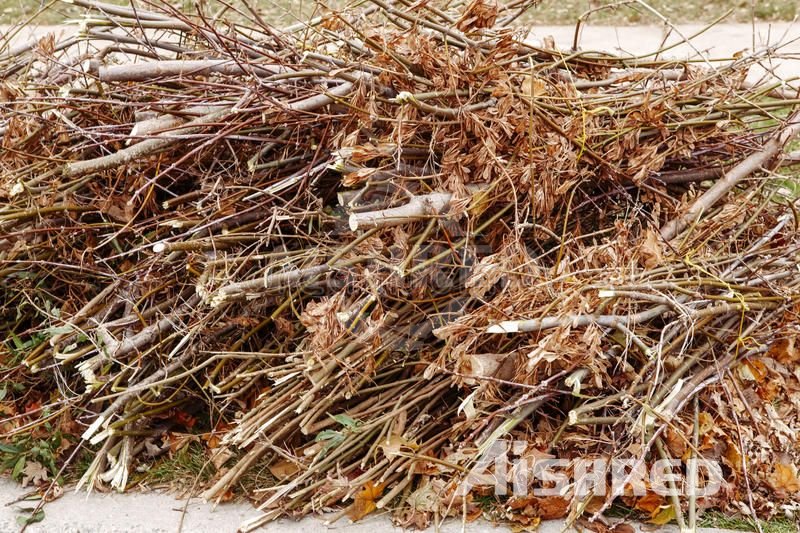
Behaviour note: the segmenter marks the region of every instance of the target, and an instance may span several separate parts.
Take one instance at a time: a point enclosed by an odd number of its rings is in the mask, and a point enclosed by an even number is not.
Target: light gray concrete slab
[[[654,52],[663,46],[680,43],[684,37],[694,36],[689,44],[679,44],[659,57],[676,58],[729,58],[739,53],[746,54],[769,47],[777,47],[782,59],[771,61],[765,61],[762,67],[753,68],[749,78],[755,81],[768,70],[784,79],[800,78],[800,21],[749,24],[743,23],[719,24],[704,31],[705,24],[682,24],[672,28],[665,26],[627,26],[621,27],[585,25],[581,30],[578,42],[581,49],[611,52],[617,54],[639,55]],[[16,46],[50,34],[60,37],[72,35],[77,31],[77,26],[30,26],[22,29],[0,25],[0,55],[7,50],[1,50],[6,40]],[[561,49],[569,49],[574,42],[575,26],[552,26],[534,25],[529,38],[535,42],[551,36]]]
[[[579,48],[586,50],[596,50],[636,55],[656,51],[664,45],[670,46],[692,36],[691,45],[681,44],[667,52],[666,56],[682,58],[698,56],[698,53],[713,57],[731,56],[735,53],[757,50],[767,46],[783,45],[781,52],[799,54],[800,50],[800,22],[774,22],[750,24],[744,23],[719,24],[707,29],[705,24],[682,24],[675,27],[647,25],[635,26],[596,26],[591,24],[583,26],[578,39]],[[574,42],[575,26],[557,26],[533,25],[531,35],[540,39],[550,35],[561,48],[570,48]]]
[[[172,495],[154,492],[142,493],[133,492],[122,494],[77,493],[67,490],[60,498],[46,504],[44,521],[27,526],[27,533],[179,533],[235,533],[241,522],[259,515],[259,511],[247,503],[230,503],[213,506],[196,499],[189,502],[175,499]],[[299,521],[283,520],[270,523],[261,530],[267,533],[369,533],[400,532],[404,530],[393,526],[388,514],[374,514],[359,522],[352,524],[343,519],[328,527],[320,517],[310,517]],[[23,496],[28,490],[5,478],[0,478],[0,533],[11,533],[21,530],[16,517],[27,515],[23,512],[36,506],[36,500],[8,504]],[[437,530],[446,533],[507,533],[511,529],[507,526],[493,524],[483,520],[462,524],[457,520],[448,520]],[[538,528],[538,533],[561,533],[565,530],[563,521],[544,521]],[[658,527],[634,524],[637,533],[650,533],[654,532],[679,533],[675,526]],[[699,533],[726,533],[726,531],[700,527]]]
[[[720,24],[705,30],[706,24],[682,24],[673,29],[666,26],[639,26],[619,27],[587,25],[579,32],[578,47],[583,50],[593,50],[633,56],[653,53],[667,46],[672,47],[658,57],[663,58],[698,60],[732,58],[739,54],[748,55],[771,47],[779,57],[767,60],[751,69],[748,79],[755,81],[765,75],[787,80],[791,80],[800,77],[800,22]],[[574,44],[575,26],[534,26],[529,39],[541,41],[550,36],[561,49],[570,49]],[[691,38],[689,43],[684,42],[684,38]],[[795,79],[793,87],[800,86]]]
[[[139,492],[99,494],[78,493],[67,491],[59,498],[46,504],[44,521],[28,526],[27,533],[178,533],[183,515],[182,531],[186,533],[233,533],[244,520],[259,516],[260,512],[247,502],[229,503],[214,506],[193,498],[186,507],[186,500],[176,500],[173,495],[154,492],[143,493]],[[300,521],[282,520],[268,524],[262,530],[269,533],[316,533],[339,531],[350,533],[376,533],[403,530],[393,527],[388,516],[377,514],[353,525],[345,518],[330,526],[325,526],[322,517],[307,518]],[[33,508],[38,502],[34,500],[7,505],[23,496],[27,490],[7,479],[0,479],[0,533],[19,531],[17,517],[25,515],[25,510]],[[508,528],[497,528],[486,522],[467,524],[465,533],[507,532]],[[462,531],[460,522],[451,521],[441,530],[445,533],[455,533]],[[559,533],[558,522],[553,522],[542,533]]]

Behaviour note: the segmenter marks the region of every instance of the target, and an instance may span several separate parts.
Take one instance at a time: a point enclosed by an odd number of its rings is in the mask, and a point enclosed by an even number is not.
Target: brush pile
[[[203,497],[225,501],[253,469],[268,471],[258,487],[245,486],[266,513],[242,526],[247,531],[279,516],[329,511],[355,520],[378,508],[392,509],[399,524],[422,527],[438,516],[491,516],[530,525],[540,518],[598,516],[615,500],[665,521],[708,506],[768,516],[797,510],[800,414],[800,271],[796,187],[785,146],[800,129],[793,107],[800,101],[786,85],[745,82],[748,69],[776,52],[772,49],[726,63],[669,61],[654,55],[636,58],[528,44],[509,24],[530,6],[474,0],[456,10],[431,3],[370,1],[365,9],[326,14],[280,30],[243,8],[226,21],[198,12],[185,14],[158,2],[134,8],[73,0],[89,13],[74,36],[7,48],[0,57],[0,358],[4,443],[57,431],[64,433],[56,468],[81,451],[94,457],[78,485],[125,488],[179,440],[194,437],[209,455]],[[726,483],[718,495],[698,500],[619,491],[585,499],[569,486],[559,497],[486,498],[486,486],[462,494],[455,489],[494,442],[525,441],[514,453],[525,458],[629,458],[647,466],[657,459],[703,457],[721,463]]]

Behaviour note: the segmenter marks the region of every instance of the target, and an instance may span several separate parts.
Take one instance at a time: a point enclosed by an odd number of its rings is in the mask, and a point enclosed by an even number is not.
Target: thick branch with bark
[[[356,231],[360,229],[382,228],[394,226],[439,215],[448,205],[453,195],[448,193],[434,193],[412,197],[410,202],[402,206],[383,210],[351,214],[349,220],[349,226],[351,230]]]
[[[219,59],[220,60],[168,60],[135,64],[101,66],[98,71],[98,77],[103,82],[142,82],[161,78],[203,76],[210,74],[220,74],[232,76],[247,75],[253,75],[264,77],[291,72],[291,69],[280,65],[247,63],[243,65],[232,61]]]
[[[787,143],[800,132],[800,112],[795,111],[790,117],[785,128],[774,135],[764,146],[762,150],[751,155],[734,167],[694,202],[684,214],[672,220],[661,229],[661,235],[666,241],[674,238],[693,222],[714,205],[744,179],[756,172],[773,161]]]

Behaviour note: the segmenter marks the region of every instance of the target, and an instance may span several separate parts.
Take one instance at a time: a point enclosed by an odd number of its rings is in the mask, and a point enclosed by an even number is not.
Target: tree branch
[[[771,162],[781,151],[786,143],[800,132],[800,112],[796,111],[788,119],[787,126],[775,134],[764,146],[762,150],[751,155],[735,166],[693,203],[686,213],[668,222],[661,230],[662,237],[666,240],[672,240],[690,224],[715,204],[739,183],[744,179]]]

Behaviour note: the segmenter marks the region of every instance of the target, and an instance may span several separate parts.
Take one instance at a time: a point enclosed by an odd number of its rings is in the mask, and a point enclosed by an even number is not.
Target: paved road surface
[[[178,533],[234,533],[238,525],[246,519],[258,516],[258,512],[246,503],[223,504],[215,508],[197,501],[191,502],[184,517],[182,529],[179,529],[185,501],[176,500],[172,496],[158,493],[96,494],[89,496],[69,492],[45,506],[45,517],[42,522],[28,526],[26,533]],[[261,530],[267,533],[401,533],[402,529],[394,528],[386,515],[377,515],[351,525],[346,518],[327,528],[319,518],[307,518],[301,521],[284,520],[272,523]],[[35,502],[7,505],[25,492],[22,488],[6,479],[0,479],[0,533],[20,531],[16,516],[21,516],[20,507],[35,507]],[[454,520],[447,523],[439,530],[443,533],[507,533],[511,529],[482,521],[467,524],[463,531],[460,521]],[[546,521],[539,526],[538,533],[562,533],[563,523],[559,521]],[[659,533],[679,533],[678,527],[657,528]],[[637,526],[637,533],[653,533],[653,527]],[[724,530],[700,528],[700,533],[728,533]]]
[[[785,78],[800,77],[800,22],[781,22],[777,23],[760,23],[754,26],[747,24],[719,24],[702,33],[704,26],[699,24],[682,24],[665,37],[665,27],[651,26],[611,27],[607,26],[587,26],[582,30],[579,41],[580,48],[587,50],[600,50],[630,54],[647,54],[659,49],[665,38],[667,45],[682,41],[681,36],[688,37],[701,33],[691,39],[691,45],[683,44],[670,50],[665,56],[677,58],[730,57],[737,53],[763,49],[764,47],[782,45],[779,52],[786,57],[778,61],[776,73]],[[572,46],[574,35],[574,26],[533,26],[532,39],[540,39],[551,35],[557,44],[565,49]],[[49,33],[63,36],[75,33],[75,27],[59,26],[41,26],[34,28],[28,28],[16,33],[12,41],[18,44]],[[1,36],[9,32],[9,27],[0,25],[0,50],[4,40]],[[757,76],[762,71],[752,73]]]

